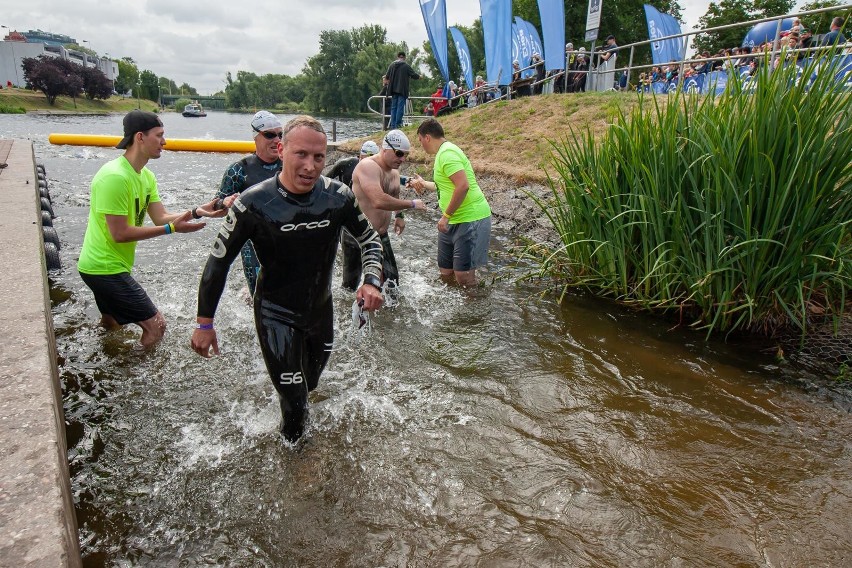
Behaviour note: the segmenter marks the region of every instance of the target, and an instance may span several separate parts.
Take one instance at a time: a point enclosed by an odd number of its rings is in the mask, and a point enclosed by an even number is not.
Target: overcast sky
[[[388,39],[393,42],[405,41],[410,48],[421,46],[427,38],[418,0],[200,0],[190,2],[185,0],[0,0],[0,25],[21,31],[36,29],[69,35],[85,46],[114,58],[131,56],[142,70],[148,69],[179,84],[186,82],[203,94],[211,94],[224,88],[226,72],[242,70],[263,74],[273,73],[294,75],[300,72],[307,58],[317,53],[319,32],[330,29],[349,29],[366,24],[380,24],[388,31]],[[471,25],[480,13],[479,0],[447,0],[448,24]],[[710,0],[681,0],[687,31],[697,24],[699,18],[706,12]],[[614,9],[618,0],[603,0],[603,10]]]

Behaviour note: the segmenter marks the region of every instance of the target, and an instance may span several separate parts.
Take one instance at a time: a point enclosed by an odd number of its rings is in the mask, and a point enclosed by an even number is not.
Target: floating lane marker
[[[167,138],[164,149],[172,151],[211,152],[234,153],[253,153],[256,149],[253,141],[220,140],[185,139],[173,139]],[[115,147],[123,137],[118,136],[51,133],[49,137],[49,143],[56,145],[94,146],[101,147]]]

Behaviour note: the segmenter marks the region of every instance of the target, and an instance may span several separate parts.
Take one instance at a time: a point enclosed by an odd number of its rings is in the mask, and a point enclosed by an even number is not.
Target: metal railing
[[[775,62],[781,50],[779,43],[782,38],[782,20],[786,19],[828,12],[845,12],[846,29],[851,29],[848,25],[849,16],[852,11],[852,5],[846,4],[836,6],[753,20],[698,30],[641,41],[617,47],[614,53],[623,54],[626,50],[629,54],[627,66],[607,69],[606,74],[620,72],[627,75],[627,89],[631,84],[632,73],[645,69],[651,69],[657,66],[670,66],[675,63],[679,67],[678,77],[684,77],[684,70],[687,65],[712,62],[721,59],[718,55],[707,58],[686,58],[685,53],[690,37],[702,34],[714,33],[727,30],[739,28],[752,27],[757,24],[767,22],[777,22],[774,38],[771,50],[771,60]],[[684,38],[684,51],[679,60],[662,64],[658,63],[635,65],[633,63],[636,48],[667,40]],[[616,90],[615,84],[602,88],[594,83],[602,79],[602,74],[598,70],[599,65],[594,65],[601,55],[599,51],[591,54],[590,65],[586,90]],[[763,54],[750,53],[736,56],[737,59],[755,57]],[[838,47],[844,50],[852,45],[852,41]],[[820,47],[808,47],[810,51],[817,51]]]
[[[406,108],[403,115],[403,125],[409,125],[415,120],[421,120],[434,116],[442,116],[451,112],[504,100],[510,96],[509,89],[499,87],[495,82],[485,84],[463,92],[453,97],[415,96],[407,97]],[[383,117],[383,129],[387,129],[390,117],[391,101],[392,97],[384,95],[374,95],[367,100],[367,111]],[[414,104],[419,101],[423,104],[420,108],[425,108],[431,102],[436,99],[447,100],[447,105],[436,114],[414,113]],[[475,104],[470,105],[470,96],[474,96]],[[483,95],[480,99],[479,95]]]

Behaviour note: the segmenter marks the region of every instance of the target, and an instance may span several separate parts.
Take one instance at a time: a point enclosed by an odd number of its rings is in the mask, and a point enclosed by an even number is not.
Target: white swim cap
[[[251,122],[251,126],[255,134],[264,131],[282,127],[282,123],[275,115],[270,112],[262,109],[255,114]]]
[[[410,143],[406,135],[401,130],[395,129],[387,133],[384,138],[382,146],[384,149],[399,150],[405,152],[410,151]]]
[[[362,146],[360,152],[361,156],[370,156],[378,154],[379,150],[378,146],[375,142],[368,140]]]

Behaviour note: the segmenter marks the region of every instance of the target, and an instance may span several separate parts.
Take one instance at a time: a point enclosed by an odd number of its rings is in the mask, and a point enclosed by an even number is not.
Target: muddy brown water
[[[117,133],[121,117],[0,117],[3,136],[32,137],[49,179],[64,266],[51,282],[74,494],[86,566],[848,566],[852,560],[852,423],[849,390],[774,360],[772,352],[716,341],[585,297],[573,296],[561,303],[513,280],[511,262],[504,253],[512,235],[495,230],[489,284],[471,295],[444,286],[435,276],[435,212],[408,216],[407,232],[393,240],[403,279],[401,304],[373,316],[369,335],[352,332],[349,307],[354,295],[335,289],[336,342],[328,368],[311,400],[311,425],[303,448],[289,449],[277,437],[278,407],[255,341],[251,312],[241,301],[242,274],[234,267],[217,318],[223,355],[207,362],[189,350],[198,279],[216,228],[139,243],[136,275],[170,323],[163,345],[147,355],[132,351],[136,331],[107,334],[97,328],[97,308],[74,268],[85,226],[90,178],[117,150],[48,146],[47,132]],[[167,209],[189,208],[214,191],[232,155],[168,153],[153,164]],[[249,138],[244,116],[212,113],[205,123],[166,114],[167,137]],[[369,132],[372,124],[352,123],[351,135]]]

